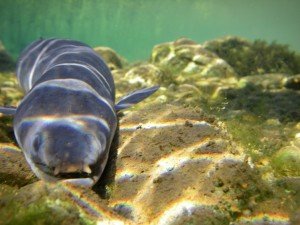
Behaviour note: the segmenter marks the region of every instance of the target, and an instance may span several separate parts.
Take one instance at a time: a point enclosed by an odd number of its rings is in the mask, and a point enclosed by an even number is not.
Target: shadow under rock
[[[276,118],[282,123],[293,122],[300,122],[300,92],[292,90],[286,89],[279,89],[263,90],[260,88],[253,85],[248,85],[243,88],[239,89],[227,89],[222,92],[219,98],[218,104],[220,103],[219,101],[225,101],[228,103],[226,107],[228,111],[233,110],[244,110],[257,116],[263,119]],[[222,98],[226,98],[222,100]]]

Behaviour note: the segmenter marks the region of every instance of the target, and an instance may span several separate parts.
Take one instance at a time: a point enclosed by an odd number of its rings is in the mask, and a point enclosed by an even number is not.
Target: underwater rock
[[[106,202],[102,200],[90,189],[83,189],[63,183],[51,184],[40,181],[33,184],[27,185],[17,190],[3,192],[3,188],[0,189],[1,204],[0,206],[1,224],[61,224],[65,225],[72,224],[78,225],[91,224],[131,224],[126,219],[119,216],[106,206]]]
[[[15,75],[12,73],[0,73],[0,105],[3,106],[16,106],[22,98],[23,94],[19,88],[17,82]],[[10,143],[14,141],[13,138],[13,133],[12,122],[13,120],[11,116],[0,116],[0,143]]]
[[[228,224],[232,219],[232,215],[239,215],[245,210],[251,210],[251,215],[260,212],[255,209],[262,202],[268,198],[269,188],[261,179],[256,169],[249,164],[240,148],[232,142],[222,124],[209,119],[200,109],[186,108],[170,105],[149,105],[148,107],[125,115],[120,122],[120,144],[117,157],[115,183],[109,204],[113,208],[117,208],[119,213],[139,224],[182,224],[188,222],[210,224]],[[283,211],[279,208],[271,210]]]
[[[108,47],[99,46],[94,48],[94,51],[101,56],[106,63],[110,69],[111,70],[119,69],[123,67],[126,62],[124,58],[119,55],[112,49]]]
[[[299,121],[300,117],[300,93],[293,90],[283,88],[283,82],[286,77],[284,74],[267,74],[257,77],[247,76],[240,79],[239,82],[230,86],[219,87],[213,95],[214,104],[218,105],[225,101],[226,103],[226,111],[229,112],[233,110],[244,110],[265,119],[276,118],[282,122],[295,121]]]
[[[254,85],[262,89],[279,89],[283,88],[284,84],[284,79],[285,79],[289,76],[285,74],[264,74],[262,75],[254,75],[246,76],[242,77],[239,81],[239,87],[244,87],[248,85]]]
[[[131,90],[138,88],[144,88],[155,85],[161,84],[161,80],[164,79],[165,74],[159,68],[152,64],[148,63],[142,63],[144,64],[139,64],[133,67],[122,70],[116,70],[112,71],[114,78],[116,87],[117,87],[119,92],[124,93],[126,93]]]
[[[203,47],[208,50],[213,52],[228,63],[236,71],[239,76],[243,76],[259,74],[273,73],[296,74],[300,72],[300,57],[294,52],[290,50],[287,45],[281,45],[274,42],[270,44],[264,41],[260,40],[256,40],[252,42],[242,38],[234,36],[225,36],[227,37],[220,38],[213,40],[208,41],[203,44]]]
[[[300,90],[300,74],[286,78],[286,80],[284,82],[284,86],[287,88],[295,90]]]
[[[1,41],[0,42],[0,72],[2,72],[13,71],[15,68],[15,63],[11,56],[7,53]]]
[[[283,176],[291,177],[295,177],[300,176],[300,148],[297,146],[286,146],[278,151],[275,155],[272,160],[272,165],[274,169],[275,169],[277,173]]]
[[[189,74],[196,73],[202,76],[213,76],[226,77],[235,76],[235,72],[227,63],[227,62],[220,58],[215,54],[205,49],[200,45],[194,42],[187,39],[180,39],[173,42],[170,42],[157,45],[153,48],[150,61],[155,64],[161,67],[167,67],[171,71],[177,73],[182,73]]]
[[[22,98],[23,96],[23,94],[20,88],[19,87],[15,74],[11,73],[0,73],[0,105],[3,106],[8,105],[12,106],[16,106]]]
[[[6,146],[2,144],[1,143],[0,152],[0,160],[1,170],[0,181],[1,185],[6,185],[14,187],[14,186],[21,187],[34,182],[38,180],[31,171],[30,167],[29,166],[25,160],[23,155],[20,150],[15,147],[11,146]]]

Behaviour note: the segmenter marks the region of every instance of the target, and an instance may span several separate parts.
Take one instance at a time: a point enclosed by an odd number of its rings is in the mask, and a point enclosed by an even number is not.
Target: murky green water
[[[80,40],[93,46],[102,45],[111,47],[130,60],[138,60],[149,57],[149,52],[154,45],[166,41],[171,41],[183,36],[188,37],[196,41],[201,42],[226,35],[237,35],[252,39],[260,38],[270,41],[276,40],[281,43],[288,44],[294,49],[300,50],[300,31],[299,27],[300,17],[299,11],[300,5],[299,0],[263,0],[259,1],[237,0],[153,0],[149,1],[143,0],[59,0],[0,0],[0,38],[10,53],[16,57],[27,44],[40,37],[62,37]]]

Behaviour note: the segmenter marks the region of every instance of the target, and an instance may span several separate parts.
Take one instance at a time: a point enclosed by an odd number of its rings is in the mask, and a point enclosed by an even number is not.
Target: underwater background
[[[274,41],[290,45],[293,50],[300,50],[300,33],[299,29],[300,17],[299,12],[300,4],[299,0],[264,0],[258,1],[236,0],[162,0],[112,0],[108,1],[102,0],[20,0],[0,0],[0,37],[8,52],[17,57],[21,50],[32,41],[42,37],[59,37],[80,40],[92,46],[102,45],[111,47],[130,60],[146,59],[153,45],[183,37],[188,37],[196,41],[201,42],[230,34],[251,39],[263,39],[270,42]]]
[[[11,116],[0,115],[0,225],[32,224],[124,224],[179,225],[183,224],[228,225],[300,225],[300,26],[300,0],[266,0],[257,1],[235,0],[69,0],[0,0],[0,106],[18,106],[24,95],[18,84],[15,74],[16,60],[19,54],[28,44],[37,39],[52,37],[76,39],[90,45],[102,57],[111,70],[115,82],[117,99],[136,89],[160,85],[160,89],[150,98],[119,114],[119,132],[114,139],[108,163],[99,183],[91,189],[83,189],[63,183],[49,184],[38,180],[30,169],[15,139],[13,132],[13,120]]]

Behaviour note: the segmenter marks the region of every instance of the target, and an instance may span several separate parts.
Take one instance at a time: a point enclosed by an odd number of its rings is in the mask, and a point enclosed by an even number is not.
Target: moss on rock
[[[272,160],[272,164],[273,168],[277,171],[277,173],[283,176],[290,177],[299,177],[300,175],[300,149],[296,146],[286,146],[278,151],[273,157]]]
[[[300,57],[294,52],[290,50],[287,45],[278,44],[275,42],[269,44],[265,41],[261,40],[256,40],[252,42],[242,38],[233,36],[227,36],[229,37],[220,38],[215,40],[204,42],[204,48],[217,54],[221,58],[228,62],[240,76],[252,75],[256,74],[277,73],[285,73],[290,75],[300,73]]]

